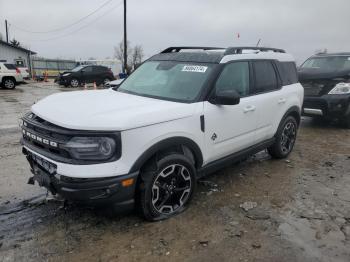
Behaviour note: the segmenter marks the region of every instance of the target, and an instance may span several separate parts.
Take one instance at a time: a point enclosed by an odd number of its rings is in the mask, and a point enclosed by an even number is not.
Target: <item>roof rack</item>
[[[285,53],[285,50],[281,49],[274,48],[262,47],[230,47],[226,49],[224,55],[238,54],[242,54],[242,51],[245,50],[256,50],[262,52],[272,51],[278,53]]]
[[[211,50],[224,49],[226,48],[218,47],[201,47],[185,46],[182,46],[178,47],[171,47],[167,48],[160,53],[166,53],[179,52],[181,50]]]

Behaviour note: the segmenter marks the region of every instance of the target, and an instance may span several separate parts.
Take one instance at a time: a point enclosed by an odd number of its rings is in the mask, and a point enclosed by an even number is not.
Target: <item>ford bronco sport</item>
[[[22,137],[23,151],[29,162],[33,176],[28,181],[31,185],[36,181],[54,194],[58,194],[69,200],[87,204],[111,204],[120,209],[129,209],[137,206],[145,218],[152,221],[164,219],[181,212],[187,207],[194,193],[197,178],[265,149],[275,158],[286,158],[292,150],[296,139],[303,99],[303,87],[298,83],[295,63],[292,57],[280,49],[248,47],[234,47],[225,49],[205,47],[171,47],[147,60],[119,86],[105,90],[68,92],[51,95],[32,106],[31,111],[23,117]]]
[[[348,128],[350,128],[350,53],[334,53],[332,54],[318,54],[311,57],[305,61],[299,69],[299,79],[305,90],[305,95],[302,115],[310,116],[316,118],[322,118],[326,120],[338,119]]]

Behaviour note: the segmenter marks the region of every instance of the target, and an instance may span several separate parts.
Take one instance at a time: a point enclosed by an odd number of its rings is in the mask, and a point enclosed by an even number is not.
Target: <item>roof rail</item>
[[[226,49],[224,55],[238,54],[242,54],[242,51],[245,50],[256,50],[262,52],[272,51],[274,52],[281,53],[285,53],[285,50],[281,49],[274,48],[262,47],[230,47]]]
[[[186,46],[181,46],[177,47],[171,47],[167,48],[160,53],[166,53],[179,52],[181,50],[212,50],[220,49],[224,49],[226,48],[218,47],[202,47]]]

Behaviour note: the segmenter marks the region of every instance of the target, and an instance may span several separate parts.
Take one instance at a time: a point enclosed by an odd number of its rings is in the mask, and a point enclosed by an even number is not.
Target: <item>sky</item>
[[[299,63],[319,50],[327,48],[328,52],[350,51],[350,0],[203,0],[179,0],[175,1],[159,0],[127,0],[128,39],[132,45],[142,45],[146,58],[170,46],[216,46],[220,47],[237,46],[255,46],[260,38],[260,46],[282,48],[293,55]],[[10,39],[15,38],[23,45],[38,53],[39,56],[50,58],[87,59],[91,57],[102,59],[114,56],[114,47],[123,39],[123,0],[0,0],[0,32],[5,40],[5,31],[4,20],[7,19],[9,24]]]

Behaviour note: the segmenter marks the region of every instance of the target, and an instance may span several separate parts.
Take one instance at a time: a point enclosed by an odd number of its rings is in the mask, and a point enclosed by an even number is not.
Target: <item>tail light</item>
[[[22,72],[16,67],[16,73],[19,74]]]

